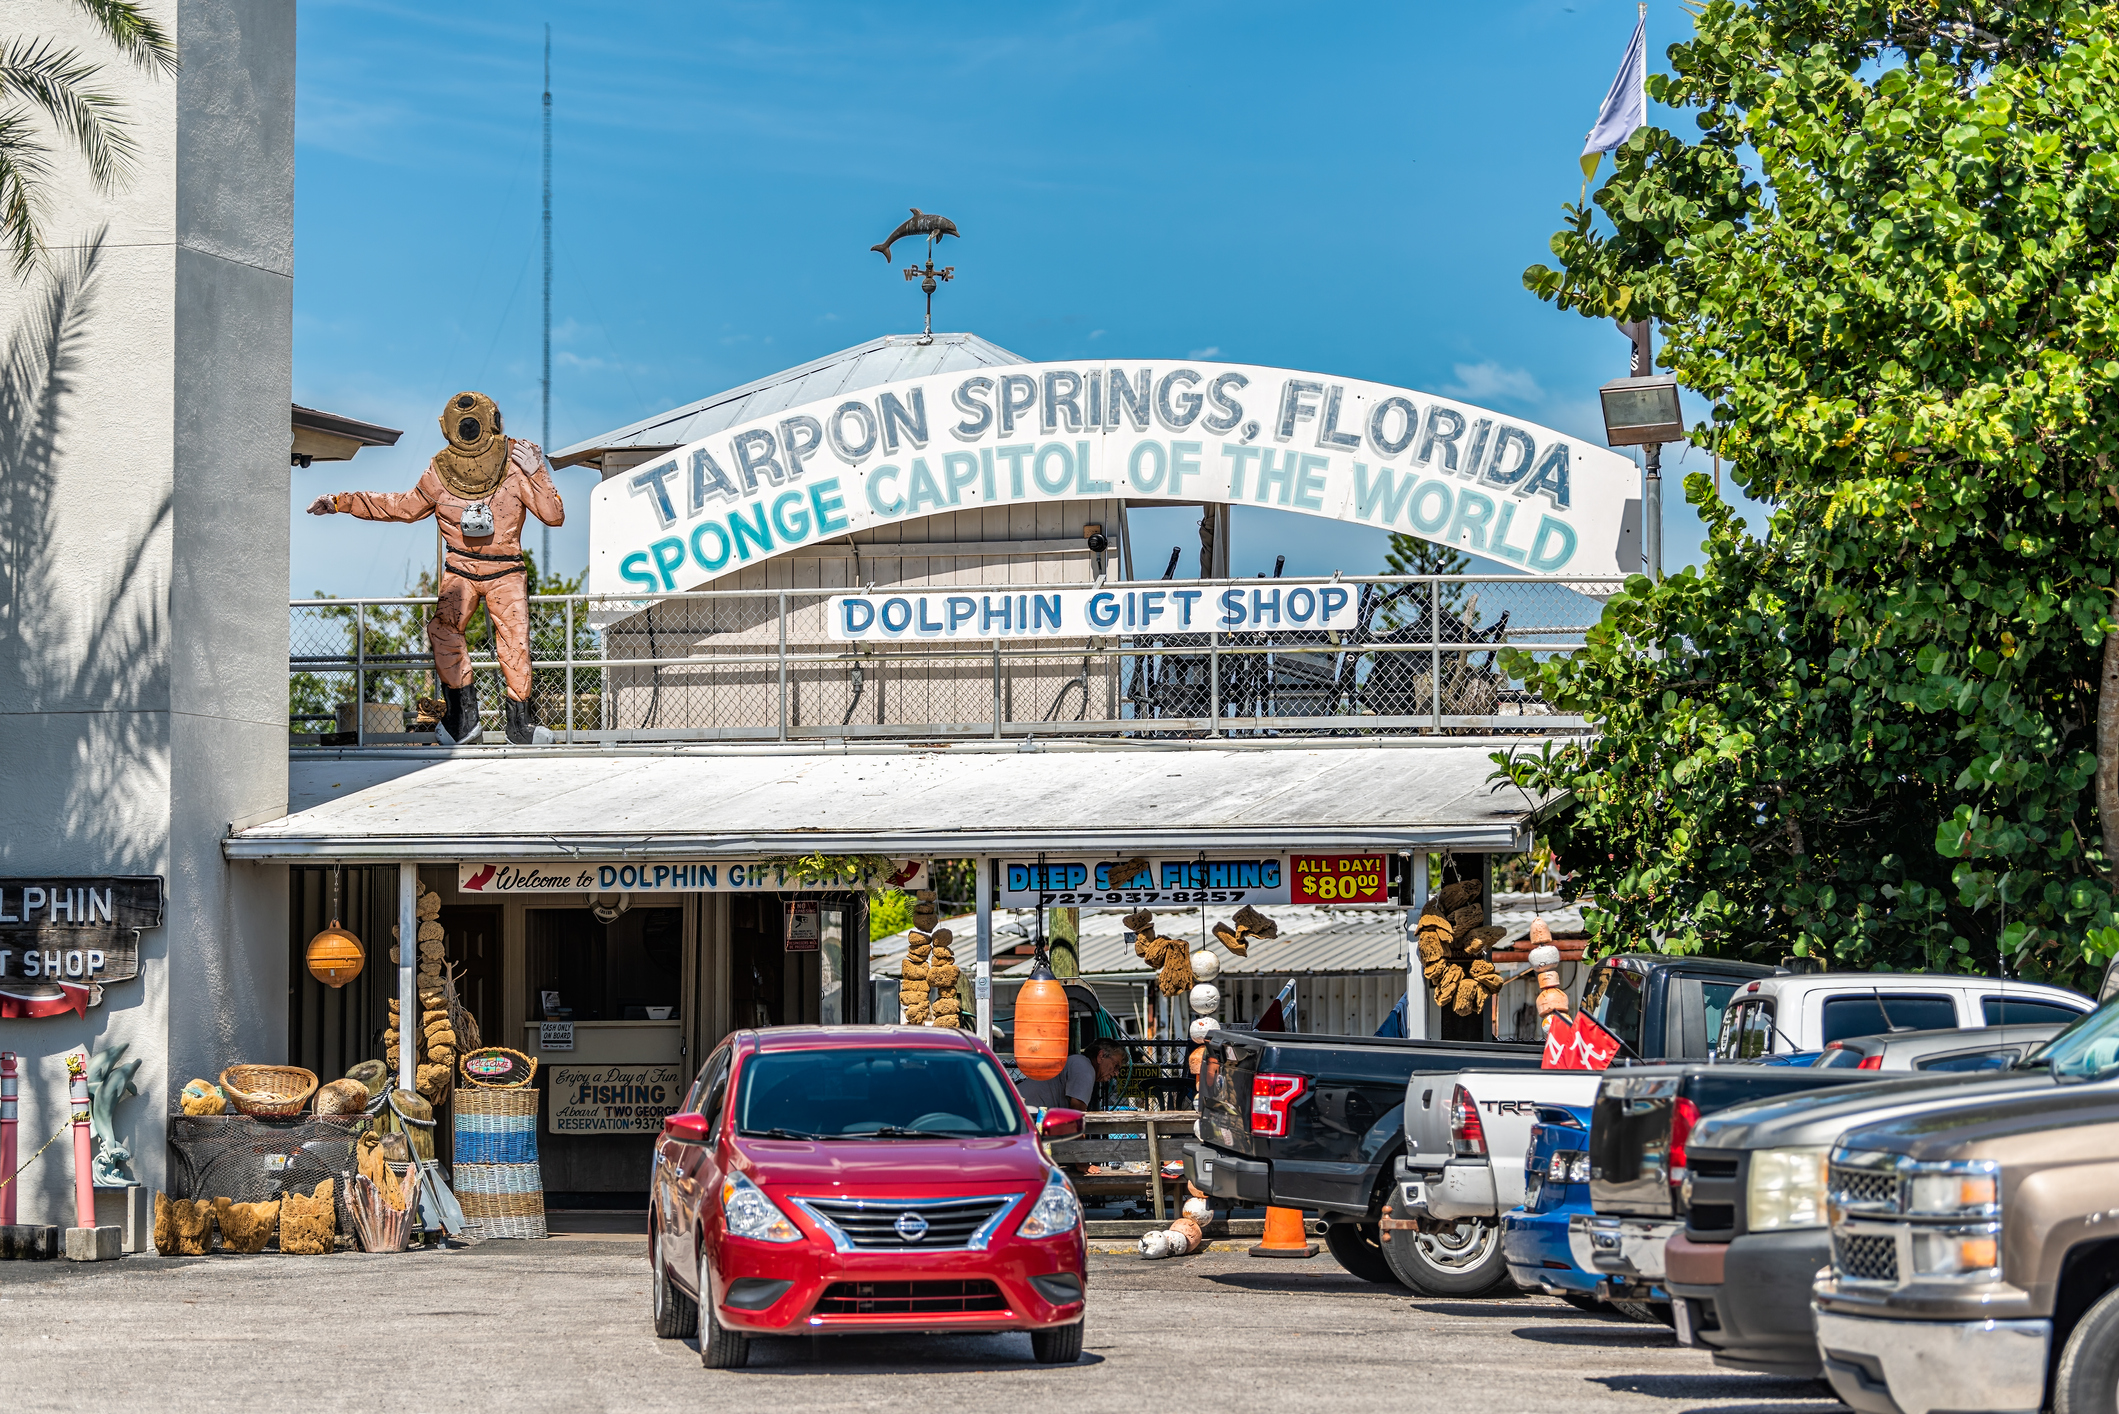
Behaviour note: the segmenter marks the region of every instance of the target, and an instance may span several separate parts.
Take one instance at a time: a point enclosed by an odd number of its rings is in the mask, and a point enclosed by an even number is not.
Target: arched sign
[[[1245,364],[1032,363],[904,380],[806,404],[717,433],[600,484],[592,495],[590,589],[643,596],[695,588],[729,571],[844,533],[953,510],[1101,497],[1264,506],[1421,536],[1536,573],[1618,574],[1622,520],[1639,487],[1637,465],[1610,450],[1504,415],[1410,389]]]

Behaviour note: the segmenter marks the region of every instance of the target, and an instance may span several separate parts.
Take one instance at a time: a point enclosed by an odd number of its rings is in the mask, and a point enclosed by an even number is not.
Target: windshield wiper
[[[843,1137],[957,1137],[946,1133],[909,1127],[886,1125],[870,1130],[865,1130]]]
[[[805,1140],[812,1141],[823,1140],[833,1136],[792,1130],[785,1128],[776,1127],[761,1131],[742,1131],[743,1137],[764,1137],[787,1140]]]

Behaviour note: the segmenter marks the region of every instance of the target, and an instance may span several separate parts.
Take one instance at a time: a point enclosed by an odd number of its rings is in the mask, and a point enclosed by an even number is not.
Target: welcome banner
[[[1640,483],[1636,464],[1610,450],[1516,418],[1414,390],[1285,369],[1233,364],[1063,362],[924,376],[816,401],[714,434],[600,484],[592,495],[590,590],[648,596],[696,588],[725,573],[848,532],[964,509],[1097,498],[1264,506],[1411,534],[1541,574],[1615,575],[1639,569],[1620,561],[1621,530]]]

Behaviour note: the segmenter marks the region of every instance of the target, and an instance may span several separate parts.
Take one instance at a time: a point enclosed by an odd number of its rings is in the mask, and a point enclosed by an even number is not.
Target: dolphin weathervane
[[[934,243],[942,237],[961,237],[954,221],[934,213],[924,213],[914,206],[909,218],[902,222],[884,241],[869,248],[883,255],[887,263],[891,261],[891,248],[899,239],[924,235],[927,242],[927,256],[924,266],[908,267],[903,273],[906,280],[918,280],[926,299],[926,313],[921,343],[932,343],[932,296],[940,282],[953,281],[954,267],[936,268],[933,262]]]

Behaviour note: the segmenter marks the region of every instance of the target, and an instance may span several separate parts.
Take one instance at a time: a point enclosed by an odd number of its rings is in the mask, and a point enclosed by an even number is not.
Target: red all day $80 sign
[[[1386,858],[1381,855],[1291,855],[1290,860],[1290,902],[1298,904],[1381,904],[1390,902]]]

